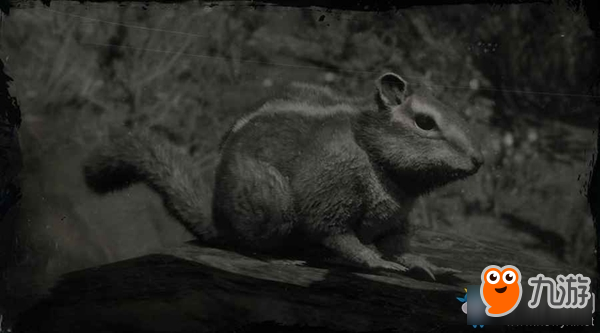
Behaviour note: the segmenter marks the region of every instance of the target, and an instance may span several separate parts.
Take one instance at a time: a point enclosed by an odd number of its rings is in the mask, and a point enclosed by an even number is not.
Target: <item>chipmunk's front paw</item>
[[[338,256],[330,258],[326,258],[325,261],[329,263],[345,265],[346,266],[352,266],[356,268],[365,269],[371,271],[386,271],[400,273],[406,273],[410,268],[399,262],[391,260],[386,260],[380,257],[377,253],[370,251],[364,251],[358,255],[347,257]]]
[[[408,271],[409,267],[397,262],[382,260],[384,259],[380,259],[376,260],[373,260],[366,264],[368,265],[369,269],[376,270],[384,270],[397,272],[404,273]]]
[[[419,271],[426,274],[434,281],[436,280],[436,276],[456,274],[461,272],[451,268],[439,267],[431,263],[424,258],[420,256],[412,254],[405,254],[398,257],[394,260],[409,268],[408,269],[409,273],[416,273],[420,276]]]

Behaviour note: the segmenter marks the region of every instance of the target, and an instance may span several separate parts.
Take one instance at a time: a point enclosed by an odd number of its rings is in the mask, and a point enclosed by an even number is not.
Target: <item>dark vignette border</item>
[[[20,107],[16,98],[11,96],[9,90],[10,83],[13,79],[5,73],[4,64],[0,59],[0,128],[5,136],[2,140],[7,140],[11,141],[17,133],[21,123],[21,114]],[[18,161],[12,161],[8,154],[4,149],[20,151],[19,146],[11,146],[7,147],[3,146],[0,152],[0,164],[2,172],[9,171],[8,175],[4,174],[0,174],[0,224],[8,211],[20,200],[20,186],[15,182],[13,170],[19,171],[20,165],[13,163]]]

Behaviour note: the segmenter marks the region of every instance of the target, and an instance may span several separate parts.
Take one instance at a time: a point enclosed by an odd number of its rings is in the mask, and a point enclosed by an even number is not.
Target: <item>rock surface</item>
[[[467,330],[466,316],[461,310],[461,303],[455,298],[464,296],[464,287],[470,284],[479,284],[481,270],[490,264],[504,265],[509,264],[518,266],[526,278],[540,272],[552,276],[574,272],[571,268],[552,260],[518,250],[430,232],[423,232],[415,239],[414,250],[421,253],[434,263],[462,270],[460,274],[433,282],[392,274],[375,274],[331,266],[325,267],[291,260],[256,258],[225,250],[205,247],[192,243],[159,253],[68,274],[55,286],[48,298],[22,315],[16,327],[18,332],[205,332],[232,330],[247,325],[264,325],[253,327],[264,332],[266,324],[276,328],[281,325],[299,328],[303,331],[318,327],[334,330],[361,332],[382,331]],[[580,272],[592,276],[593,272]]]

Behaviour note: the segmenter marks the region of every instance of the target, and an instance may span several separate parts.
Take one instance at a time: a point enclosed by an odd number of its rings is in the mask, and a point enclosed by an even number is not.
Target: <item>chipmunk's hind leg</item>
[[[218,228],[224,229],[235,245],[257,250],[279,249],[285,244],[294,226],[294,220],[292,195],[288,180],[271,164],[244,155],[232,157],[228,162],[222,164],[217,172],[217,178],[215,190],[215,221]]]

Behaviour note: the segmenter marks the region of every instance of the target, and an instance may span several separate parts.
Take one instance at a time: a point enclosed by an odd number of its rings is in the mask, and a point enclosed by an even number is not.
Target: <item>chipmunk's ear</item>
[[[389,109],[390,107],[402,104],[406,97],[408,92],[408,83],[398,75],[392,72],[381,75],[376,82],[377,91],[375,96],[377,104],[382,108]]]

